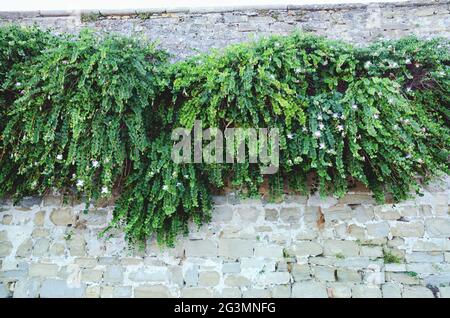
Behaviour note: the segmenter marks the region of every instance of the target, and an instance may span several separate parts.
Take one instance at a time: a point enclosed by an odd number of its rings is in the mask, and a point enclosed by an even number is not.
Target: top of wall
[[[84,14],[100,14],[103,16],[113,16],[130,15],[142,13],[215,13],[239,11],[270,10],[299,10],[312,11],[335,10],[346,10],[366,8],[371,6],[408,7],[426,6],[432,4],[445,4],[450,3],[450,0],[413,0],[409,1],[405,0],[393,1],[389,0],[383,1],[373,1],[361,0],[365,3],[359,3],[354,0],[349,0],[350,3],[336,3],[314,4],[275,4],[253,5],[234,5],[212,6],[161,6],[121,9],[110,8],[106,9],[81,9],[43,10],[21,11],[8,11],[0,9],[0,18],[24,18],[47,17],[57,17],[72,16]]]

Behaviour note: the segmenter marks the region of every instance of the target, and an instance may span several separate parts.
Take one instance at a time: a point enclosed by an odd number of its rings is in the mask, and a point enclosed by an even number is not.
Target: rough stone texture
[[[48,13],[44,12],[16,13],[0,13],[0,23],[7,23],[13,21],[28,25],[37,24],[44,27],[53,29],[57,32],[68,32],[75,33],[85,27],[128,35],[137,35],[153,40],[159,40],[161,46],[172,53],[174,59],[179,59],[215,48],[221,48],[230,44],[246,41],[255,37],[269,36],[275,34],[287,34],[297,30],[310,32],[336,39],[341,39],[357,43],[365,43],[379,39],[393,39],[414,33],[425,38],[441,36],[450,37],[449,3],[445,0],[438,1],[413,1],[392,3],[347,4],[335,5],[282,6],[267,8],[188,10],[174,10],[167,12],[153,12],[137,14],[134,10],[115,15],[110,12],[83,14],[74,12]],[[359,196],[349,195],[340,200],[343,205],[355,202],[373,203],[373,199],[368,194],[360,194]],[[28,208],[41,201],[25,200],[23,205]]]
[[[95,209],[83,215],[84,204],[64,205],[59,197],[27,198],[14,207],[9,200],[0,200],[0,297],[258,297],[324,297],[339,298],[362,297],[450,297],[450,177],[445,177],[444,181],[425,187],[422,196],[396,204],[376,205],[369,192],[363,189],[353,190],[342,199],[289,195],[284,202],[270,203],[260,200],[242,200],[233,193],[214,197],[215,205],[211,222],[198,230],[193,226],[188,238],[180,237],[176,248],[159,248],[152,240],[144,252],[127,246],[120,231],[106,241],[97,236],[108,223],[113,207]],[[425,38],[440,36],[450,38],[450,5],[448,1],[421,1],[416,2],[305,6],[291,6],[279,9],[253,9],[167,12],[163,13],[115,15],[105,14],[89,21],[77,14],[58,14],[32,13],[28,14],[0,13],[0,24],[13,21],[28,25],[35,24],[61,32],[77,32],[85,26],[100,30],[161,40],[160,45],[172,53],[175,60],[214,48],[220,48],[256,37],[278,34],[287,34],[297,29],[363,44],[378,39],[398,38],[413,33]],[[386,251],[398,257],[401,263],[384,264]],[[322,227],[316,227],[321,210],[325,219]]]

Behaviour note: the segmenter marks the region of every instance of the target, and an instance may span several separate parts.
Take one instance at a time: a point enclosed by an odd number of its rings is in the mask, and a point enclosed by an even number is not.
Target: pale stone
[[[101,286],[97,285],[93,285],[91,286],[87,286],[85,292],[85,297],[88,298],[99,298],[101,293]]]
[[[39,291],[41,284],[41,282],[39,278],[25,278],[27,279],[22,279],[16,282],[14,286],[14,290],[13,297],[16,298],[37,298],[39,295]]]
[[[284,207],[286,208],[281,208],[280,215],[280,219],[284,222],[291,223],[295,223],[299,222],[301,214],[301,210],[298,208],[294,208],[288,207],[290,208]]]
[[[243,298],[270,298],[271,296],[271,292],[267,289],[256,288],[252,288],[252,289],[245,290],[243,293]]]
[[[263,214],[263,211],[257,207],[241,205],[237,207],[237,213],[240,217],[241,221],[255,222],[259,217],[259,216]]]
[[[225,273],[239,273],[241,270],[240,263],[238,262],[227,262],[222,265],[222,272]]]
[[[3,241],[1,242],[0,243],[0,257],[4,257],[9,256],[12,251],[13,246],[11,242],[9,241]]]
[[[381,289],[378,287],[366,285],[357,285],[352,288],[352,297],[355,298],[382,298]]]
[[[433,218],[425,220],[426,230],[427,234],[431,237],[443,238],[447,238],[450,237],[450,218]]]
[[[253,256],[254,242],[249,240],[235,239],[221,239],[219,242],[219,255],[222,256],[232,258],[246,257]]]
[[[336,277],[335,276],[336,270],[334,267],[326,266],[314,266],[313,265],[312,270],[314,277],[320,281],[325,281],[330,282],[335,281]]]
[[[265,210],[265,220],[268,221],[273,222],[278,221],[279,215],[279,213],[277,209],[267,208]]]
[[[206,288],[199,288],[194,287],[190,288],[183,288],[181,291],[181,297],[186,298],[210,298],[213,296],[211,290]]]
[[[287,298],[291,297],[291,286],[289,285],[277,285],[272,288],[272,297],[275,298]]]
[[[397,283],[386,283],[382,285],[382,294],[383,298],[401,298],[401,285]]]
[[[167,298],[171,297],[170,291],[169,291],[168,287],[167,287],[163,285],[140,285],[142,286],[135,287],[134,290],[134,297],[139,298]]]
[[[11,224],[13,220],[13,216],[12,215],[8,215],[6,214],[4,215],[3,215],[2,219],[2,223],[3,225],[7,225]]]
[[[328,287],[327,286],[327,291],[329,298],[350,298],[352,294],[351,293],[351,286],[350,284],[342,283],[330,283]]]
[[[361,282],[362,276],[361,278],[361,274],[358,271],[349,269],[343,269],[339,268],[336,273],[337,279],[338,281],[343,282]]]
[[[198,281],[200,286],[215,286],[219,284],[220,279],[220,275],[218,272],[212,271],[207,271],[203,272],[200,272]]]
[[[83,296],[83,288],[69,288],[65,280],[51,279],[46,279],[42,284],[39,294],[41,298],[71,298],[78,297],[78,298]]]
[[[328,298],[328,296],[325,285],[322,283],[310,281],[305,281],[303,282],[297,282],[293,284],[292,289],[292,297],[295,298]]]
[[[282,258],[283,256],[283,250],[282,246],[274,245],[261,244],[255,247],[255,255],[256,257],[275,258]]]
[[[50,244],[50,242],[48,239],[44,238],[39,238],[41,239],[36,240],[34,246],[33,245],[33,250],[32,252],[33,256],[42,256],[48,252]]]
[[[130,298],[132,294],[132,287],[130,286],[115,286],[113,292],[113,297],[116,298]]]
[[[439,287],[439,292],[440,298],[450,298],[450,287],[448,286],[446,287]]]
[[[34,223],[37,226],[42,226],[44,225],[45,211],[39,211],[35,214]]]
[[[118,283],[122,282],[123,278],[123,271],[122,267],[118,266],[108,266],[106,269],[106,270],[103,277],[104,281],[108,283]]]
[[[323,252],[322,246],[319,243],[311,241],[306,241],[302,242],[297,242],[294,244],[288,249],[289,253],[298,256],[316,256],[322,254]]]
[[[379,222],[375,223],[372,223],[366,224],[367,233],[369,236],[377,238],[382,237],[387,237],[389,233],[390,229],[389,224],[386,222]]]
[[[403,298],[434,298],[434,296],[431,290],[423,286],[405,286],[402,294]]]
[[[393,236],[408,237],[423,237],[424,233],[424,226],[422,223],[418,222],[395,222],[395,223],[391,228],[391,232]]]
[[[246,286],[250,286],[252,282],[246,277],[239,275],[228,275],[225,279],[225,285],[232,287],[239,287]]]
[[[376,206],[374,209],[375,216],[379,218],[379,219],[388,220],[398,220],[401,216],[398,210],[391,205],[382,205],[380,206]]]
[[[218,255],[218,250],[217,245],[215,242],[208,240],[192,240],[185,242],[184,249],[185,247],[185,252],[187,257],[213,257]]]
[[[360,255],[364,257],[364,256],[372,258],[376,258],[383,257],[383,251],[381,246],[361,246],[361,248]]]
[[[232,220],[233,216],[233,207],[230,205],[226,205],[224,206],[215,206],[212,212],[212,222],[228,222]]]
[[[444,256],[442,252],[414,252],[406,254],[406,261],[409,263],[418,262],[422,262],[426,263],[430,262],[435,263],[443,262],[444,260]]]
[[[294,281],[299,282],[297,281],[307,280],[311,279],[311,269],[309,265],[305,264],[293,264],[292,267],[291,273],[294,279]]]
[[[224,288],[222,291],[220,296],[223,298],[241,298],[242,296],[242,294],[239,288]]]
[[[386,272],[386,281],[394,282],[409,285],[415,285],[420,283],[420,281],[418,277],[409,275],[408,273]]]
[[[34,276],[45,277],[56,277],[58,272],[58,266],[55,264],[35,263],[34,264],[30,264],[29,270],[29,274],[32,278]]]
[[[263,274],[260,280],[263,284],[264,285],[271,285],[286,284],[290,282],[291,278],[291,277],[290,273],[286,272],[269,272]]]
[[[67,208],[54,208],[50,215],[50,219],[54,224],[58,226],[62,226],[73,225],[75,222],[75,217],[73,213],[72,209],[67,207]]]
[[[356,242],[352,241],[350,241],[328,240],[324,242],[324,255],[333,256],[339,255],[348,256],[358,256],[359,254],[359,250],[360,248]]]
[[[81,280],[85,282],[99,282],[102,280],[103,276],[103,271],[99,270],[98,270],[85,269],[81,271]]]

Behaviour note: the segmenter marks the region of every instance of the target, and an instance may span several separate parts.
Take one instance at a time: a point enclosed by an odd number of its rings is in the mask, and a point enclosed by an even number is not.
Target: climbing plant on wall
[[[17,200],[26,195],[43,195],[51,191],[83,197],[88,207],[100,198],[117,197],[113,219],[109,228],[121,227],[130,241],[143,243],[154,234],[161,243],[172,245],[178,234],[187,232],[190,219],[199,225],[210,220],[211,193],[229,186],[244,196],[257,195],[262,184],[267,181],[273,198],[282,195],[286,185],[292,191],[318,191],[323,195],[343,196],[356,180],[372,190],[377,201],[383,202],[388,196],[397,202],[419,190],[418,175],[425,181],[441,173],[448,173],[450,56],[448,40],[421,40],[412,37],[399,40],[378,42],[362,48],[312,35],[296,33],[289,36],[277,36],[234,46],[171,64],[168,54],[149,43],[116,36],[98,36],[86,30],[77,36],[55,35],[36,29],[11,26],[0,28],[1,87],[0,154],[0,196],[11,195]],[[258,163],[175,164],[171,158],[172,145],[171,132],[176,127],[191,128],[196,120],[201,120],[204,127],[257,127],[278,128],[280,132],[280,166],[277,174],[262,176]],[[307,179],[311,177],[314,183],[308,187]]]

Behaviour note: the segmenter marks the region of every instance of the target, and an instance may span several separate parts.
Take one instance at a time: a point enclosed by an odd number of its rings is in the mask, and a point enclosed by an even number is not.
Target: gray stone
[[[383,222],[372,223],[366,224],[367,234],[372,237],[378,238],[383,237],[387,237],[389,233],[390,230],[389,225],[387,222],[383,221]]]
[[[222,266],[222,272],[225,273],[238,273],[241,271],[240,264],[239,262],[225,262]]]
[[[198,270],[198,266],[190,266],[185,272],[184,276],[184,280],[186,284],[186,286],[197,286],[198,282],[199,275]]]
[[[274,222],[278,221],[279,215],[279,213],[277,209],[270,208],[266,208],[265,211],[265,220],[267,221]]]
[[[42,285],[39,292],[39,296],[42,298],[79,298],[83,296],[83,288],[69,288],[65,280],[52,279],[48,279],[43,281]]]
[[[56,277],[58,272],[58,267],[56,264],[38,263],[33,263],[35,264],[30,264],[29,271],[29,275],[32,277]]]
[[[320,281],[332,282],[335,281],[336,277],[335,275],[336,271],[337,270],[333,267],[327,266],[314,266],[313,265],[312,270],[314,277]]]
[[[39,211],[35,214],[34,223],[37,226],[42,226],[44,225],[45,211]]]
[[[322,254],[323,252],[322,246],[319,243],[310,241],[305,241],[303,242],[298,242],[288,249],[289,253],[298,256],[316,256]]]
[[[75,222],[75,217],[71,208],[67,207],[63,208],[54,208],[50,215],[50,219],[54,224],[58,226],[62,226],[73,225]]]
[[[405,286],[403,290],[403,295],[402,293],[403,298],[434,298],[434,296],[431,290],[423,286]]]
[[[383,298],[401,298],[401,285],[397,283],[386,283],[382,285],[382,294]]]
[[[391,232],[393,236],[408,237],[423,237],[424,233],[424,226],[422,223],[418,222],[395,222],[395,223],[391,228]]]
[[[99,282],[102,280],[103,276],[103,271],[99,270],[85,269],[81,271],[81,280],[84,282]]]
[[[367,285],[357,285],[352,288],[352,297],[355,298],[382,298],[381,289],[378,287]]]
[[[134,297],[139,298],[168,298],[172,297],[169,290],[167,286],[161,285],[140,285],[142,286],[135,287],[134,290]]]
[[[205,271],[199,273],[199,279],[198,281],[200,286],[215,286],[219,284],[220,280],[220,275],[218,272],[212,271]]]
[[[349,269],[345,269],[339,268],[336,273],[337,280],[341,282],[354,282],[356,283],[361,282],[362,276],[361,278],[361,274],[358,271]]]
[[[219,255],[222,256],[232,258],[246,257],[253,256],[254,242],[249,240],[235,239],[221,239],[219,242]]]
[[[297,282],[293,284],[292,289],[292,297],[295,298],[328,298],[328,296],[325,285],[322,283],[315,282],[311,281],[306,281],[302,282]]]
[[[206,288],[190,287],[192,288],[183,288],[181,291],[181,297],[184,298],[210,298],[213,296],[211,290]]]
[[[341,255],[346,256],[358,256],[360,248],[356,242],[352,241],[351,241],[328,240],[324,242],[324,255],[331,256]]]
[[[30,279],[24,278],[26,279],[21,279],[16,282],[14,288],[14,292],[13,297],[16,298],[36,298],[38,297],[41,284],[40,280],[32,278]]]
[[[230,205],[226,205],[224,206],[215,206],[212,213],[212,222],[228,222],[232,220],[233,216],[233,207]]]
[[[301,211],[299,208],[295,208],[291,207],[293,208],[281,208],[280,215],[280,219],[284,222],[291,223],[295,223],[299,222],[301,215]]]
[[[275,298],[290,298],[291,296],[291,286],[289,285],[277,285],[272,288],[272,297]]]
[[[255,257],[276,258],[282,258],[283,256],[283,249],[280,245],[275,245],[259,244],[259,245],[255,247]]]
[[[116,298],[130,298],[132,295],[132,287],[130,286],[115,286],[113,290],[113,297]]]
[[[240,217],[241,221],[255,222],[263,212],[260,208],[252,206],[241,205],[237,207],[237,213]]]
[[[225,285],[232,287],[239,287],[246,286],[250,286],[252,283],[248,278],[240,275],[231,274],[225,277]]]
[[[103,279],[106,283],[119,283],[123,281],[123,268],[119,266],[115,265],[111,266],[107,266],[106,270],[104,274]]]
[[[50,242],[48,239],[44,238],[39,238],[41,239],[36,240],[34,246],[33,245],[33,250],[32,252],[33,256],[41,256],[45,255],[48,251],[49,250]]]
[[[269,298],[271,297],[271,293],[268,289],[256,288],[250,288],[252,289],[248,289],[243,292],[243,298]]]
[[[185,252],[187,257],[213,257],[218,255],[218,249],[216,243],[212,241],[208,240],[192,240],[185,242]]]
[[[0,284],[0,298],[9,298],[11,297],[11,293],[10,291],[5,284],[1,283]]]
[[[241,298],[242,296],[242,294],[239,288],[223,288],[221,293],[220,296],[220,297],[225,298]]]
[[[352,294],[351,291],[351,284],[341,283],[330,283],[327,288],[328,297],[331,298],[350,298]]]
[[[433,218],[425,220],[426,230],[427,234],[431,237],[443,238],[447,238],[450,237],[450,218]]]
[[[439,290],[440,298],[450,298],[450,286],[446,286],[448,287],[439,287]]]
[[[9,241],[4,241],[0,242],[0,257],[5,257],[9,255],[10,255],[11,252],[13,247],[12,243]]]

